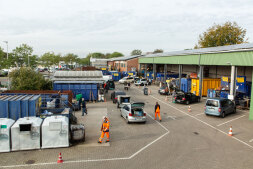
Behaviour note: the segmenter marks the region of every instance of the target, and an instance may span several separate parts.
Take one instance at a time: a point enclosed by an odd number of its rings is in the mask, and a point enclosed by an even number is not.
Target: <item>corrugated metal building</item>
[[[97,100],[98,98],[98,92],[99,84],[104,83],[102,71],[58,71],[54,73],[53,84],[53,90],[63,91],[64,90],[71,90],[75,98],[77,94],[82,94],[82,96],[86,101]]]

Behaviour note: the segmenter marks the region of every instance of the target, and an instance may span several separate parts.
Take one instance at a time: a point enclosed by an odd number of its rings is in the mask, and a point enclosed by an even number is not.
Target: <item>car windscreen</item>
[[[216,100],[208,100],[206,104],[206,106],[217,107],[218,107],[218,101]]]
[[[135,108],[137,109],[132,109],[131,112],[133,115],[134,116],[143,116],[144,112],[143,113],[143,109],[139,108]]]
[[[130,102],[130,98],[128,97],[126,98],[122,98],[122,103],[129,103]]]

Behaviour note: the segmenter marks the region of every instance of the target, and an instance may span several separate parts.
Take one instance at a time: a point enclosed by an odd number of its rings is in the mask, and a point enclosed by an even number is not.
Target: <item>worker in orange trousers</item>
[[[102,140],[103,138],[105,134],[107,138],[106,142],[109,142],[109,130],[110,124],[109,120],[105,115],[103,118],[103,123],[101,127],[101,133],[102,131],[101,136],[99,139],[98,143],[102,143]]]
[[[161,123],[162,118],[161,120],[160,109],[160,104],[159,106],[158,102],[156,102],[155,109],[155,121],[158,115],[160,121]]]

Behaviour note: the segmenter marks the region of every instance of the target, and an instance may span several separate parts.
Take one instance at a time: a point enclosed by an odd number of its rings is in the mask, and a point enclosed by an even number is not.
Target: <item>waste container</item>
[[[85,128],[83,124],[78,124],[74,125],[71,125],[70,129],[71,131],[71,142],[85,141]]]
[[[0,118],[0,152],[10,152],[10,144],[11,140],[10,133],[11,135],[10,129],[11,131],[11,126],[13,125],[15,121],[12,119],[4,118]]]
[[[46,117],[42,125],[42,148],[48,148],[65,147],[69,147],[69,120],[66,116],[62,116],[58,115],[60,116],[54,116]]]
[[[144,89],[144,95],[148,95],[148,88],[146,86]]]
[[[11,135],[12,151],[23,150],[40,149],[40,139],[41,131],[40,133],[42,121],[42,119],[37,117],[26,117],[22,118],[19,118],[14,124],[11,128]]]

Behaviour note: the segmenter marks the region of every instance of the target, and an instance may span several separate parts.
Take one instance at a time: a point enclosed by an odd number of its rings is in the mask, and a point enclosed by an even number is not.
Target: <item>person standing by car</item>
[[[98,143],[102,143],[102,140],[103,138],[105,134],[107,138],[106,142],[109,142],[109,130],[110,124],[109,120],[105,115],[103,118],[103,123],[101,127],[101,133],[102,131],[101,136],[99,139]]]
[[[82,115],[83,117],[85,112],[86,114],[87,116],[87,112],[86,103],[83,97],[82,102]],[[80,98],[80,100],[81,100],[81,99]]]
[[[157,114],[161,123],[162,118],[161,120],[160,109],[160,104],[159,106],[158,102],[156,102],[155,109],[155,121],[157,117]]]

